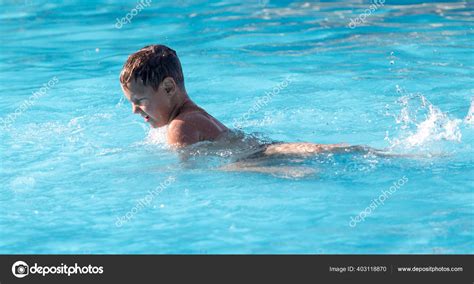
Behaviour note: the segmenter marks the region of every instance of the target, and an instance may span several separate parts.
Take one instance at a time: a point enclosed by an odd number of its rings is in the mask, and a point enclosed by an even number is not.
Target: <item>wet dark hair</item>
[[[120,83],[126,88],[127,84],[133,80],[141,79],[145,86],[150,85],[155,90],[157,90],[162,81],[167,77],[172,77],[176,83],[180,88],[184,89],[184,78],[180,61],[175,51],[172,49],[164,45],[149,45],[130,55],[124,65],[120,75]]]

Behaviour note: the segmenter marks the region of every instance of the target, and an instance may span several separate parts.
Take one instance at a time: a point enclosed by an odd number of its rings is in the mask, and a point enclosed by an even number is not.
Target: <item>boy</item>
[[[225,135],[230,130],[215,118],[194,103],[189,97],[185,89],[183,73],[180,62],[175,51],[163,45],[149,45],[129,56],[120,75],[121,86],[126,98],[132,102],[132,112],[140,115],[154,128],[168,125],[167,140],[169,144],[175,147],[183,147],[201,141],[214,141]],[[328,151],[341,151],[358,150],[357,146],[349,147],[345,144],[329,144],[325,145],[309,143],[273,143],[263,145],[257,156],[261,157],[279,155],[292,155],[305,156]]]

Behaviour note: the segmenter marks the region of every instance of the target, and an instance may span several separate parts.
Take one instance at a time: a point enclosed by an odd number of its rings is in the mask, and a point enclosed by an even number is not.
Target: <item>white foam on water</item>
[[[36,183],[36,179],[30,176],[20,176],[15,178],[10,182],[10,186],[13,191],[14,192],[18,193],[19,192],[25,192],[30,190],[34,188]]]
[[[446,114],[439,109],[432,105],[428,105],[429,111],[428,117],[425,120],[418,124],[416,132],[406,138],[404,141],[405,144],[410,147],[418,146],[426,144],[427,142],[444,140],[460,142],[462,137],[461,132],[459,126],[462,121],[459,119],[449,119]]]
[[[398,132],[395,138],[390,138],[387,133],[385,138],[389,143],[391,149],[397,148],[410,149],[427,147],[438,141],[444,141],[461,142],[462,135],[460,127],[463,121],[461,119],[451,118],[439,108],[430,103],[422,94],[408,94],[401,97],[399,101],[402,107],[399,114],[394,118],[398,127]],[[397,85],[397,92],[401,93],[403,92]]]
[[[163,126],[165,127],[155,128],[150,128],[148,134],[143,143],[147,145],[158,145],[164,147],[162,148],[167,148],[169,147],[167,143],[167,134],[168,126]]]

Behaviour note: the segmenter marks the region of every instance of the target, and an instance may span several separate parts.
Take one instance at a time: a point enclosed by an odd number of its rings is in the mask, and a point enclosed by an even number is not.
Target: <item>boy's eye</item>
[[[143,98],[144,99],[139,99],[135,100],[134,104],[135,103],[137,105],[144,105],[147,101],[147,99]]]

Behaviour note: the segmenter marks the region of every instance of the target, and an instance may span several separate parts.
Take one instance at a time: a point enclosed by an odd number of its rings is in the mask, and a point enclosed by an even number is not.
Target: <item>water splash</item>
[[[400,148],[405,149],[424,148],[428,148],[436,142],[443,141],[461,142],[462,135],[460,127],[462,123],[462,119],[451,118],[439,108],[434,105],[425,97],[421,94],[408,94],[397,85],[397,92],[402,95],[398,101],[398,103],[401,107],[399,114],[395,116],[396,126],[396,133],[395,138],[390,138],[388,131],[385,138],[389,142],[391,150]]]
[[[150,128],[148,134],[143,143],[146,145],[157,145],[164,148],[168,148],[169,147],[167,143],[167,134],[168,126],[163,126],[165,127],[155,128]]]
[[[464,123],[468,125],[474,125],[474,98],[471,98],[471,102],[470,107],[466,116],[464,120]]]

